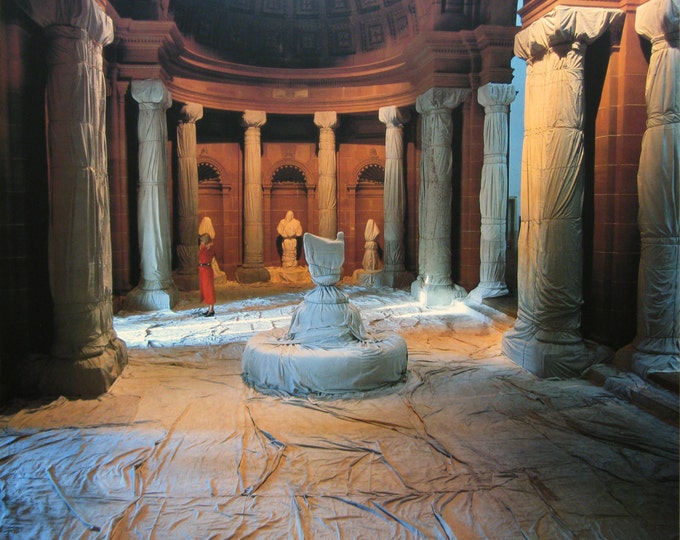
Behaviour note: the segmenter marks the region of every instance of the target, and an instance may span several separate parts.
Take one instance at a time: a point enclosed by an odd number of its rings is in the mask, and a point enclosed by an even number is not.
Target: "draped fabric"
[[[522,163],[521,192],[521,223],[518,247],[518,318],[514,328],[504,338],[504,352],[521,365],[535,362],[542,366],[543,357],[557,358],[561,347],[575,347],[569,355],[575,371],[581,370],[591,361],[585,350],[577,351],[584,344],[579,332],[582,298],[582,235],[583,171],[583,62],[586,46],[600,36],[623,15],[622,11],[593,8],[558,7],[515,36],[515,54],[527,60],[525,123]],[[560,375],[569,375],[570,368],[557,368]]]
[[[651,0],[636,10],[636,32],[653,44],[646,85],[647,129],[643,137],[638,176],[639,224],[641,235],[641,255],[638,286],[638,311],[637,334],[634,345],[636,351],[634,369],[644,374],[650,371],[680,371],[680,47],[680,0]]]
[[[314,118],[314,122],[320,128],[318,157],[319,165],[319,176],[317,192],[319,219],[319,236],[330,239],[334,239],[337,232],[337,164],[335,136],[334,130],[338,125],[336,112],[316,112]]]
[[[263,265],[264,258],[263,251],[264,239],[263,203],[261,169],[260,127],[266,123],[266,113],[259,111],[246,111],[243,115],[243,122],[246,127],[244,157],[245,161],[244,168],[244,192],[243,196],[244,204],[244,266],[258,267]]]
[[[113,41],[113,22],[96,3],[85,1],[32,2],[25,0],[17,3],[35,22],[46,29],[48,74],[46,96],[47,103],[50,188],[49,271],[54,310],[54,336],[52,355],[64,358],[85,358],[100,355],[116,336],[112,323],[112,274],[109,196],[105,123],[105,81],[102,65],[103,47]]]
[[[139,104],[138,134],[139,146],[138,225],[141,274],[139,285],[127,296],[126,303],[129,308],[143,310],[170,309],[176,302],[178,298],[171,272],[171,230],[168,188],[168,168],[166,147],[167,141],[167,128],[165,112],[171,105],[170,93],[160,80],[137,80],[132,82],[131,88],[132,96]]]
[[[405,340],[397,334],[388,331],[375,336],[365,331],[360,311],[336,285],[341,278],[345,245],[343,232],[338,232],[336,238],[332,240],[307,233],[303,236],[305,255],[315,287],[294,310],[287,331],[278,330],[256,334],[248,342],[242,356],[243,376],[248,383],[265,392],[283,392],[291,394],[320,393],[337,393],[375,388],[396,383],[402,379],[406,371],[408,354]]]
[[[479,300],[490,297],[501,296],[509,292],[505,282],[506,258],[506,235],[508,176],[507,162],[508,142],[508,120],[509,106],[516,94],[514,87],[510,85],[488,83],[478,89],[478,102],[485,107],[484,134],[484,157],[481,175],[480,206],[481,218],[480,263],[480,284],[470,295]]]
[[[190,103],[183,106],[180,115],[180,121],[177,127],[178,186],[177,201],[177,214],[179,235],[177,249],[179,267],[177,271],[181,274],[196,274],[198,255],[196,239],[196,231],[198,227],[198,174],[196,152],[196,122],[203,117],[203,109],[201,105]]]
[[[416,109],[422,116],[422,135],[421,178],[419,197],[419,278],[425,285],[438,285],[451,286],[451,249],[452,157],[452,124],[451,111],[463,102],[471,91],[467,89],[434,88],[416,98]]]
[[[365,245],[364,243],[365,251],[362,260],[362,266],[364,270],[371,271],[375,271],[379,269],[380,265],[380,258],[378,252],[378,244],[377,239],[380,233],[380,229],[379,228],[373,219],[369,219],[366,224],[364,233]]]
[[[402,112],[396,107],[382,107],[379,112],[379,120],[386,124],[385,152],[386,156],[385,163],[384,194],[383,198],[384,214],[384,254],[385,272],[399,272],[405,270],[404,231],[404,219],[406,208],[406,199],[403,163],[403,123],[409,120],[408,112]]]

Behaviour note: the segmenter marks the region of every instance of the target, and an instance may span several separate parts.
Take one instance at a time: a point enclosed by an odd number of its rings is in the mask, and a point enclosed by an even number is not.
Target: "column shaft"
[[[338,124],[337,113],[333,112],[316,112],[313,120],[320,130],[318,159],[319,163],[319,176],[317,194],[319,216],[319,236],[330,239],[335,239],[337,232],[337,161],[335,135],[334,131]]]
[[[199,286],[198,281],[198,244],[197,240],[199,223],[198,216],[198,173],[196,151],[196,122],[203,117],[203,109],[201,105],[190,103],[183,106],[177,128],[178,180],[177,204],[178,210],[178,229],[179,235],[177,249],[179,267],[175,274],[175,279],[180,290],[197,290]]]
[[[451,276],[451,247],[452,169],[453,165],[452,144],[452,134],[453,126],[451,111],[462,103],[471,91],[463,89],[434,88],[417,98],[416,107],[422,118],[421,182],[419,196],[419,276],[412,286],[412,295],[430,305],[438,305],[449,304],[453,299],[463,297],[466,292],[460,287],[453,284]]]
[[[51,358],[34,358],[22,365],[22,373],[18,379],[33,392],[70,395],[95,395],[105,392],[122,370],[127,361],[126,344],[118,339],[113,328],[112,297],[112,262],[106,132],[106,95],[102,48],[113,40],[113,23],[98,4],[91,0],[76,0],[47,2],[23,0],[17,3],[35,22],[46,29],[48,78],[46,91],[50,190],[49,269],[54,315],[54,336]]]
[[[680,163],[680,49],[678,31],[678,19],[680,8],[679,0],[651,0],[637,8],[635,28],[638,34],[653,43],[646,85],[647,127],[643,137],[638,177],[639,215],[638,219],[641,235],[641,258],[639,267],[637,305],[637,334],[633,343],[632,368],[640,374],[678,373],[680,369],[680,171],[678,167]]]
[[[244,265],[237,269],[236,276],[238,281],[246,283],[269,281],[270,277],[269,273],[264,266],[264,256],[263,252],[264,244],[263,194],[261,164],[261,146],[260,129],[266,122],[266,113],[261,111],[246,111],[243,115],[243,124],[246,128],[244,150],[244,189],[243,193],[244,215]]]
[[[603,350],[587,349],[579,333],[582,298],[582,259],[583,147],[583,61],[587,44],[595,40],[623,15],[622,11],[593,8],[557,7],[515,37],[515,55],[527,59],[526,97],[525,120],[521,188],[521,225],[519,241],[518,292],[518,317],[514,329],[504,335],[503,351],[514,361],[540,376],[571,376],[578,374],[605,354]]]
[[[379,120],[386,125],[385,154],[386,153],[383,203],[384,211],[384,267],[383,284],[392,287],[400,287],[408,284],[413,280],[413,276],[405,271],[405,264],[404,225],[406,209],[406,195],[403,156],[403,126],[410,118],[408,111],[392,106],[380,108],[379,113]]]
[[[172,278],[171,269],[171,234],[168,193],[167,126],[165,112],[171,104],[170,94],[160,80],[132,81],[132,96],[139,104],[138,133],[139,155],[138,163],[139,171],[138,196],[138,229],[141,269],[140,283],[126,296],[126,306],[130,309],[146,311],[172,308],[178,299],[178,292]]]
[[[480,204],[481,222],[480,257],[480,283],[470,294],[475,300],[480,301],[484,298],[503,296],[509,293],[505,280],[506,260],[506,231],[508,180],[507,158],[508,148],[508,124],[509,104],[514,100],[516,93],[512,85],[488,83],[478,89],[478,101],[485,109],[484,132],[484,157],[481,175]]]

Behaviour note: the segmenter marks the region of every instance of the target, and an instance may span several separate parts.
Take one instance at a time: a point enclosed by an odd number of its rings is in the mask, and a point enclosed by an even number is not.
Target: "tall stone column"
[[[270,274],[264,266],[263,241],[264,228],[263,209],[263,194],[261,164],[261,147],[260,128],[267,122],[266,113],[262,111],[245,111],[242,116],[243,124],[246,128],[244,150],[244,190],[243,194],[244,206],[244,264],[236,269],[237,280],[242,283],[266,282],[270,280]]]
[[[471,298],[480,302],[485,298],[507,295],[509,291],[505,282],[506,260],[506,232],[508,181],[508,127],[509,105],[515,99],[516,93],[513,85],[488,83],[478,89],[478,101],[485,109],[484,132],[484,155],[481,176],[480,205],[481,218],[480,263],[480,283],[470,294]]]
[[[647,128],[643,136],[638,175],[639,214],[638,218],[641,235],[641,255],[638,278],[637,315],[637,335],[632,344],[618,353],[618,358],[625,357],[635,371],[643,376],[674,377],[676,386],[680,363],[680,168],[680,47],[679,42],[680,0],[651,0],[636,9],[635,31],[653,44],[646,84]]]
[[[46,29],[48,78],[46,93],[47,113],[49,120],[48,140],[50,192],[49,268],[54,318],[54,335],[51,358],[34,359],[23,366],[26,371],[21,378],[34,392],[72,395],[94,395],[105,392],[119,374],[127,361],[126,347],[113,330],[112,293],[112,265],[105,112],[106,104],[105,78],[102,69],[103,47],[113,41],[113,23],[94,0],[44,2],[26,0],[18,3],[35,22]]]
[[[540,376],[574,376],[605,356],[607,351],[587,346],[580,335],[580,310],[582,302],[582,265],[583,133],[584,112],[583,101],[583,63],[586,47],[624,17],[623,11],[613,9],[557,7],[515,36],[515,55],[527,60],[525,126],[523,149],[521,188],[521,223],[518,247],[518,317],[514,327],[503,336],[503,352],[513,361]]]
[[[314,123],[320,129],[318,158],[319,164],[319,176],[317,192],[319,227],[318,236],[335,240],[337,232],[337,162],[335,136],[334,130],[338,125],[337,112],[325,111],[327,112],[315,112],[314,117]]]
[[[470,93],[470,89],[432,88],[417,98],[416,109],[422,116],[421,181],[419,195],[419,276],[411,285],[412,296],[429,306],[450,304],[454,299],[461,298],[466,295],[466,291],[458,285],[453,284],[451,274],[452,259],[451,248],[452,168],[453,163],[452,146],[452,134],[453,124],[451,114],[452,110],[460,105]]]
[[[169,108],[172,102],[169,92],[160,80],[132,80],[131,87],[131,95],[139,104],[138,133],[139,155],[138,163],[139,177],[137,200],[138,210],[138,231],[141,267],[140,283],[125,297],[126,308],[143,311],[149,311],[173,308],[178,299],[179,295],[171,274],[171,231],[168,188],[167,127],[165,111]]]
[[[386,125],[385,151],[386,155],[383,204],[384,210],[384,264],[382,280],[383,284],[390,287],[401,287],[406,286],[413,281],[413,276],[405,270],[404,222],[406,211],[406,195],[404,175],[403,152],[403,126],[410,118],[409,110],[403,110],[393,106],[379,108],[379,120]]]
[[[188,103],[182,107],[177,128],[178,180],[177,200],[178,204],[178,229],[179,235],[177,249],[179,266],[174,275],[175,281],[179,289],[185,291],[199,290],[198,275],[198,230],[199,226],[198,213],[198,173],[196,151],[196,122],[203,117],[203,108],[200,104]]]

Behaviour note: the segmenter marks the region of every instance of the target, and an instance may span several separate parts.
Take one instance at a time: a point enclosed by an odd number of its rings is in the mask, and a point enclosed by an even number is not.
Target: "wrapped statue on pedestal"
[[[333,394],[374,389],[395,384],[405,377],[408,355],[405,340],[394,332],[367,332],[362,322],[360,311],[336,285],[341,277],[344,260],[344,234],[340,231],[334,241],[307,233],[303,235],[305,254],[312,279],[316,287],[306,294],[301,304],[295,309],[288,330],[279,329],[254,335],[248,342],[242,357],[243,379],[260,391],[272,391],[290,394]]]
[[[298,240],[302,235],[302,227],[300,221],[294,217],[294,212],[289,210],[286,214],[285,218],[281,219],[277,227],[277,232],[279,236],[277,244],[280,243],[281,248],[282,268],[288,268],[297,266],[299,257]]]

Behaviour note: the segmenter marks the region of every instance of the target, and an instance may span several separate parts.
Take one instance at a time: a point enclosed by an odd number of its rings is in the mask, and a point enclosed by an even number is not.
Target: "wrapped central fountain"
[[[341,277],[341,271],[344,260],[344,234],[340,232],[335,240],[330,240],[307,233],[303,236],[305,254],[311,276],[316,287],[305,295],[304,299],[294,312],[288,330],[280,329],[256,334],[248,341],[242,357],[243,377],[245,382],[264,392],[275,391],[291,394],[334,394],[375,389],[395,384],[405,378],[408,356],[406,343],[402,337],[393,332],[367,332],[363,325],[360,312],[336,286]]]

